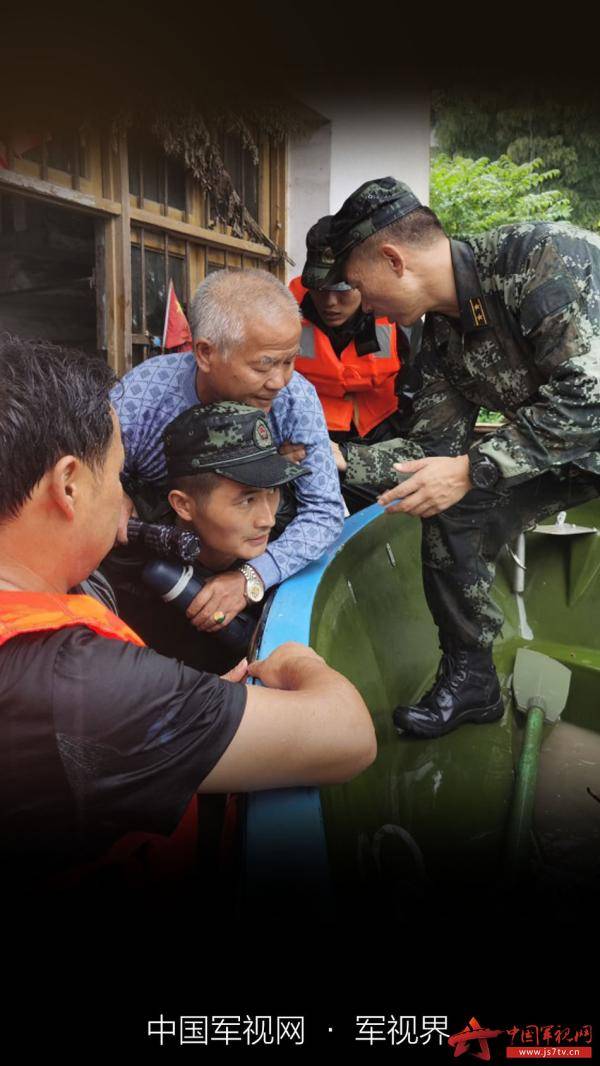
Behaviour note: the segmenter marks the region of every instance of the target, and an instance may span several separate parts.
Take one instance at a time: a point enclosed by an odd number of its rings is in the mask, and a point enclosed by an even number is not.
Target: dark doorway
[[[96,318],[95,241],[95,222],[91,216],[17,195],[1,193],[0,198],[0,328],[21,336],[43,339],[94,353],[97,349]]]

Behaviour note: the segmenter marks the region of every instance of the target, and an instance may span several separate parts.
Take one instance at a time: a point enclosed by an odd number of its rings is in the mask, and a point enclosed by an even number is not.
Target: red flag
[[[11,145],[13,155],[22,158],[26,152],[38,147],[42,144],[42,136],[39,134],[21,134],[12,138]],[[5,169],[9,169],[8,159],[9,153],[7,144],[0,142],[0,168]]]
[[[178,348],[189,349],[192,345],[192,337],[189,325],[176,294],[172,280],[170,280],[167,298],[163,338],[162,350]]]

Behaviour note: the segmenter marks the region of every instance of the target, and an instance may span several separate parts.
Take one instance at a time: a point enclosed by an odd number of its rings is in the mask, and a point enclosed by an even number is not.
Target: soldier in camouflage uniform
[[[195,573],[205,584],[184,615],[171,603],[165,603],[142,586],[129,595],[121,591],[122,607],[144,641],[165,656],[176,657],[189,666],[223,673],[238,661],[242,652],[219,640],[219,635],[233,619],[222,606],[214,590],[214,575],[239,571],[244,575],[246,606],[238,619],[252,627],[252,618],[259,619],[264,592],[248,563],[264,552],[275,529],[280,487],[308,474],[310,469],[292,462],[278,452],[263,411],[254,407],[227,400],[188,408],[167,425],[162,437],[167,471],[168,500],[179,519],[200,537],[201,550],[194,564]],[[199,614],[200,627],[190,625],[190,618]]]
[[[228,401],[221,401],[206,405],[199,404],[183,412],[166,427],[163,436],[170,504],[180,519],[198,533],[203,546],[197,560],[215,573],[231,570],[235,564],[245,577],[245,597],[248,603],[259,603],[264,597],[264,586],[248,562],[265,551],[275,526],[280,487],[310,473],[310,469],[292,462],[278,452],[264,413],[255,407]],[[202,630],[213,632],[232,620],[221,607],[218,593],[209,582],[187,610]]]
[[[408,325],[425,315],[421,355],[422,385],[414,401],[415,416],[407,439],[366,447],[352,445],[345,448],[346,482],[376,484],[382,505],[423,518],[422,556],[425,596],[439,630],[443,657],[435,685],[415,705],[395,709],[396,728],[422,736],[439,736],[465,721],[491,722],[503,713],[491,650],[503,618],[490,595],[497,555],[503,545],[534,521],[600,495],[600,239],[567,223],[522,223],[509,225],[466,240],[448,240],[434,214],[422,206],[408,187],[390,177],[366,183],[345,202],[332,223],[330,283],[340,276],[361,290],[364,307]],[[480,404],[503,413],[508,423],[481,440],[472,434]]]

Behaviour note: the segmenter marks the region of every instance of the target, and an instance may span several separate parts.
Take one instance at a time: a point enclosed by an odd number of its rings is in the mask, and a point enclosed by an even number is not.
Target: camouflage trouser
[[[450,638],[469,648],[490,647],[503,624],[503,614],[489,595],[495,574],[495,561],[501,548],[534,522],[600,495],[600,479],[566,466],[559,474],[547,473],[513,488],[500,491],[473,489],[458,503],[439,515],[422,521],[422,553],[424,590],[429,608],[440,632],[441,641]]]

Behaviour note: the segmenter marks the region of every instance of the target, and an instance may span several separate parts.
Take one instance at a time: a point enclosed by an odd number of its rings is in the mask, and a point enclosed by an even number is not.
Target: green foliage
[[[435,138],[442,152],[476,158],[483,156],[494,159],[506,154],[516,165],[542,158],[547,169],[560,171],[560,179],[554,183],[570,199],[572,206],[571,221],[590,229],[600,229],[600,92],[596,89],[576,92],[559,88],[553,94],[527,86],[512,85],[497,91],[452,89],[437,94],[434,103]]]
[[[481,407],[478,414],[477,423],[478,425],[499,424],[505,424],[505,417],[499,412],[491,411],[486,408]]]
[[[485,157],[476,160],[439,154],[432,161],[430,181],[431,207],[437,214],[449,235],[474,234],[515,221],[538,220],[554,221],[568,218],[571,212],[570,200],[557,189],[541,189],[542,184],[559,176],[557,170],[542,170],[543,162],[539,159],[518,166],[505,155],[494,162]]]

